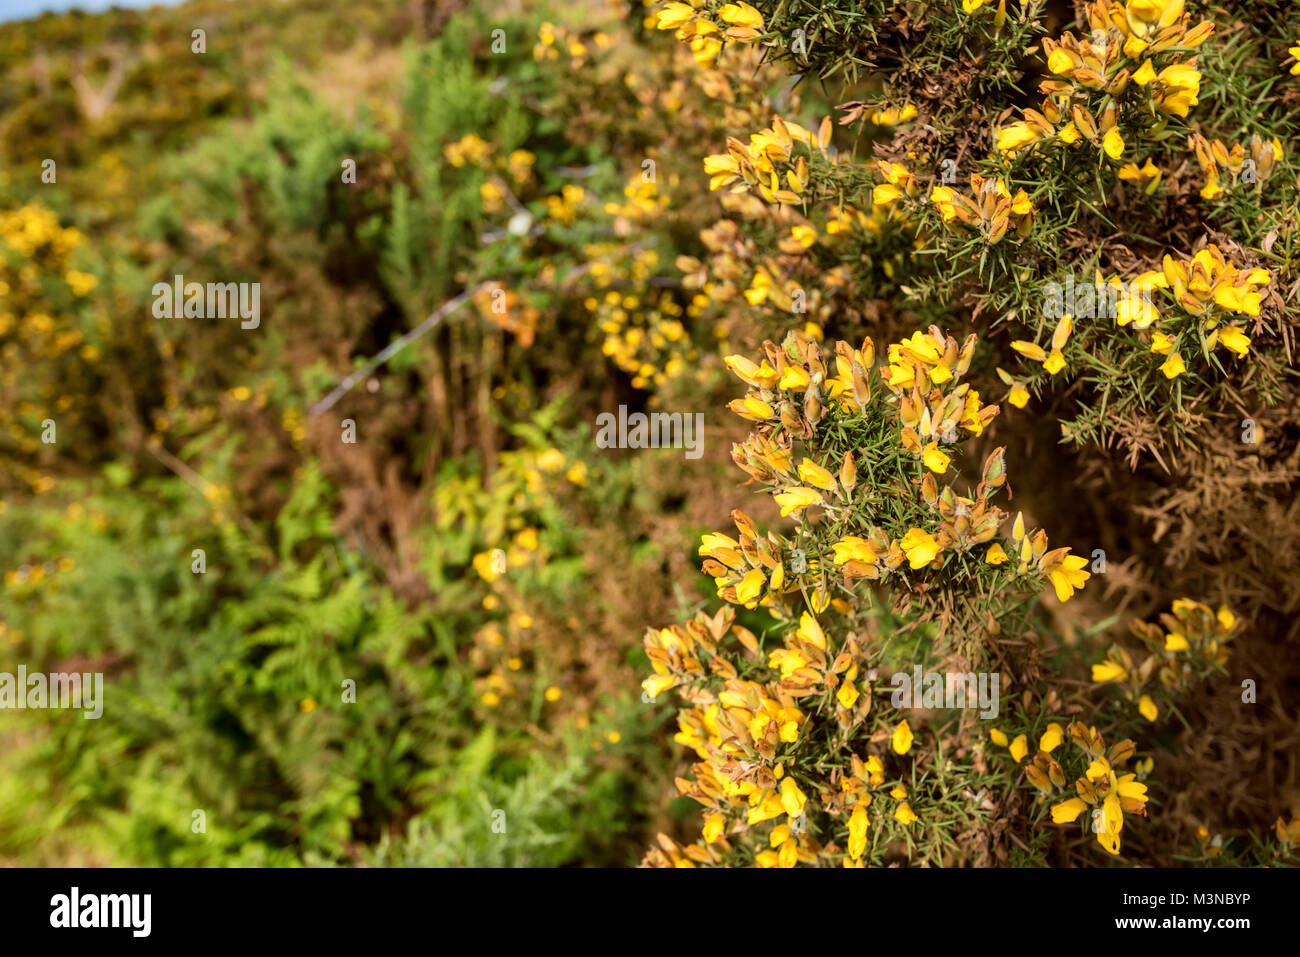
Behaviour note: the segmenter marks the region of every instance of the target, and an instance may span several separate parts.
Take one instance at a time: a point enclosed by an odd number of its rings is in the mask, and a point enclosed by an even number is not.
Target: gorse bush
[[[326,0],[285,6],[194,0],[176,9],[44,17],[0,29],[0,671],[103,673],[104,714],[4,709],[0,735],[0,860],[21,864],[359,866],[1078,866],[1295,864],[1300,831],[1292,709],[1300,600],[1296,330],[1300,12],[1291,4],[1011,0],[621,1],[579,8]],[[259,284],[261,324],[157,314],[153,288],[185,281]],[[685,450],[603,437],[600,422],[654,412],[703,424]],[[193,21],[206,25],[207,52],[191,48]]]
[[[724,314],[752,312],[762,333],[805,323],[757,356],[725,359],[750,390],[729,407],[753,425],[732,458],[796,528],[762,532],[744,511],[732,512],[739,535],[707,533],[698,549],[723,601],[750,610],[738,619],[730,609],[646,633],[648,693],[680,695],[678,740],[700,758],[677,788],[703,806],[702,837],[690,843],[661,835],[648,864],[851,864],[1098,860],[1058,827],[1045,842],[1023,831],[1076,822],[1106,856],[1161,860],[1140,819],[1160,814],[1162,761],[1179,736],[1164,723],[1195,695],[1226,672],[1231,640],[1274,626],[1272,595],[1172,597],[1172,614],[1132,625],[1145,657],[1117,642],[1091,667],[1087,650],[1118,618],[1100,619],[1139,556],[1127,555],[1116,585],[1095,522],[1067,517],[1065,535],[1087,535],[1072,551],[992,500],[1042,480],[1020,470],[1007,412],[981,395],[1060,421],[1058,438],[1095,456],[1117,447],[1135,468],[1148,459],[1163,468],[1212,441],[1259,445],[1252,414],[1295,394],[1289,347],[1294,259],[1276,249],[1294,224],[1296,190],[1285,144],[1294,137],[1293,93],[1246,98],[1261,71],[1275,84],[1265,39],[1237,22],[1225,33],[1180,2],[1080,3],[1073,26],[1039,4],[802,4],[668,3],[655,7],[650,23],[686,43],[705,72],[749,65],[755,52],[840,92],[839,123],[785,112],[701,160],[710,190],[723,193],[724,218],[702,236],[713,256],[678,264]],[[997,672],[1009,714],[986,721],[954,708],[952,690]],[[1059,603],[1100,578],[1109,588],[1082,617],[1099,623],[1086,632],[1037,596],[1049,583]],[[1286,857],[1294,807],[1280,807],[1274,844],[1258,831],[1239,846],[1256,860]],[[1183,832],[1183,859],[1220,858],[1226,845],[1200,821]],[[871,337],[858,347],[824,333],[885,326],[897,340],[878,364]],[[915,702],[897,689],[915,665],[939,681]],[[1070,687],[1090,665],[1093,683],[1122,692],[1109,700]],[[1092,484],[1096,509],[1130,508]],[[1241,679],[1239,710],[1254,706],[1254,681]],[[1080,484],[1056,472],[1055,496]],[[1198,105],[1222,107],[1198,123]],[[1021,830],[1013,857],[1005,830]]]

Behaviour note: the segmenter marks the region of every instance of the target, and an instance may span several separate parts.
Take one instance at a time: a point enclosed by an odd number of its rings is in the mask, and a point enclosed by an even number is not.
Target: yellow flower
[[[937,186],[932,189],[930,196],[931,201],[937,206],[942,215],[944,222],[949,222],[956,217],[955,191],[945,186]]]
[[[998,565],[1008,561],[1008,555],[999,543],[995,542],[990,547],[986,553],[985,561],[989,564]]]
[[[657,29],[662,30],[672,30],[681,26],[695,17],[696,11],[690,4],[682,2],[670,2],[657,13],[658,18]]]
[[[751,825],[776,818],[785,811],[781,796],[774,793],[768,793],[761,802],[751,807],[747,813],[747,823]]]
[[[1010,744],[1010,753],[1015,763],[1019,764],[1028,753],[1027,735],[1023,734],[1019,734]]]
[[[757,30],[763,28],[763,19],[761,13],[748,3],[742,2],[726,3],[718,12],[719,16],[727,23],[734,26],[749,27]]]
[[[996,744],[1003,747],[1008,746],[1008,740],[1006,734],[1002,731],[996,728],[991,728],[989,732],[991,740]]]
[[[996,148],[998,152],[1013,152],[1036,141],[1040,136],[1027,122],[1018,121],[1000,129],[996,139]]]
[[[1125,144],[1121,134],[1117,128],[1113,128],[1104,135],[1102,146],[1107,155],[1113,159],[1118,160],[1122,156]]]
[[[932,562],[940,550],[940,545],[929,533],[913,527],[902,539],[899,543],[907,557],[911,568],[915,570],[923,567]]]
[[[544,693],[545,700],[549,702],[554,702],[559,700],[562,695],[562,690],[555,686],[549,686]],[[655,681],[655,677],[660,680],[656,685],[666,679],[671,683],[676,680],[670,676],[656,675],[654,678],[648,679],[643,683],[643,687],[648,691],[647,685]],[[649,696],[654,697],[662,687],[655,691]]]
[[[805,390],[810,382],[807,372],[799,366],[789,365],[780,377],[779,388],[784,390],[797,391]]]
[[[834,490],[836,486],[834,477],[829,471],[805,457],[798,467],[798,473],[800,480],[823,490]]]
[[[1063,730],[1060,724],[1054,722],[1049,724],[1046,730],[1040,739],[1039,750],[1050,753],[1061,743],[1063,736]]]
[[[1158,716],[1158,708],[1148,694],[1143,696],[1139,699],[1138,708],[1143,717],[1150,722],[1154,722]]]
[[[894,730],[891,743],[895,753],[901,755],[908,753],[912,745],[914,736],[906,720],[904,720]]]
[[[1104,663],[1093,665],[1091,670],[1093,683],[1104,683],[1114,681],[1124,681],[1128,676],[1128,672],[1121,664],[1108,658]]]
[[[751,569],[736,586],[736,592],[737,600],[743,604],[747,604],[758,598],[766,581],[763,571],[759,569]]]
[[[786,492],[777,493],[773,496],[780,507],[780,517],[786,517],[792,513],[822,502],[821,494],[813,489],[800,486],[790,488]]]
[[[919,113],[913,104],[906,104],[901,110],[894,108],[887,108],[875,110],[871,115],[871,121],[875,126],[889,127],[915,119]]]
[[[1081,813],[1087,808],[1087,804],[1080,797],[1073,797],[1050,807],[1053,823],[1070,823],[1076,820]]]
[[[1088,563],[1086,558],[1067,554],[1062,560],[1052,567],[1049,573],[1049,577],[1054,587],[1057,598],[1063,602],[1068,601],[1073,595],[1075,590],[1083,587],[1085,582],[1091,577],[1090,573],[1084,570]]]
[[[1045,362],[1047,358],[1047,352],[1040,346],[1034,343],[1024,340],[1016,340],[1011,343],[1012,349],[1033,361],[1040,362]]]
[[[854,560],[872,564],[876,562],[878,556],[875,550],[868,541],[858,536],[847,536],[832,545],[834,556],[833,560],[835,565],[842,565]]]
[[[1059,75],[1063,75],[1070,72],[1076,68],[1074,60],[1066,50],[1060,47],[1056,47],[1053,51],[1049,58],[1047,66],[1050,72]]]
[[[786,776],[781,783],[781,806],[790,817],[797,817],[803,814],[807,799],[792,777]]]
[[[1168,379],[1172,379],[1184,372],[1186,368],[1183,360],[1177,352],[1173,352],[1169,357],[1164,364],[1161,365],[1160,370]]]
[[[1122,810],[1119,795],[1113,791],[1104,798],[1101,814],[1101,826],[1098,830],[1096,836],[1099,843],[1109,854],[1118,855],[1120,847],[1120,839],[1119,834],[1123,824]]]
[[[865,850],[867,833],[869,824],[865,804],[859,803],[855,807],[850,817],[849,824],[849,833],[848,852],[850,857],[855,860],[860,859]]]
[[[1155,106],[1162,112],[1181,117],[1187,117],[1191,106],[1198,104],[1200,74],[1195,68],[1187,64],[1173,64],[1160,72],[1157,79],[1164,88],[1162,92],[1155,97]]]
[[[796,633],[797,637],[813,645],[822,650],[826,650],[826,641],[824,633],[816,619],[806,611],[801,614],[800,625]]]
[[[703,829],[703,836],[706,842],[710,844],[714,843],[724,834],[725,828],[725,818],[723,814],[715,812],[707,817]]]
[[[727,368],[748,384],[757,388],[769,388],[777,382],[778,374],[764,358],[761,367],[742,355],[731,355],[724,358],[724,363]]]
[[[499,578],[501,573],[498,569],[500,556],[493,551],[478,553],[473,557],[472,564],[475,570],[484,581],[491,582]]]
[[[1226,285],[1218,285],[1214,291],[1214,299],[1217,304],[1226,310],[1236,313],[1258,316],[1261,302],[1261,296],[1248,288]]]
[[[894,816],[896,820],[905,825],[910,825],[918,820],[917,815],[911,810],[909,802],[903,801],[899,805],[895,812]]]
[[[817,239],[817,234],[814,228],[805,224],[792,226],[791,232],[792,236],[798,243],[802,247],[806,249],[814,245]]]
[[[754,421],[762,421],[772,418],[775,413],[769,404],[751,396],[747,396],[741,399],[732,400],[728,405],[731,410],[742,417]]]
[[[923,454],[924,465],[932,471],[942,475],[948,470],[950,463],[950,457],[940,449],[937,443],[931,442],[926,447]]]
[[[841,686],[836,695],[837,700],[841,706],[847,710],[852,708],[860,696],[858,691],[851,682],[845,682]]]
[[[692,55],[697,63],[702,66],[713,66],[714,62],[723,51],[723,42],[710,36],[693,36],[689,44]]]
[[[74,270],[70,270],[66,275],[65,279],[73,293],[77,297],[84,297],[97,286],[97,278],[90,274]]]
[[[1230,326],[1219,329],[1218,343],[1238,355],[1244,357],[1249,351],[1250,338],[1239,328],[1234,326]]]
[[[1150,60],[1146,60],[1138,70],[1132,76],[1133,81],[1140,86],[1144,87],[1156,79],[1156,74]]]
[[[888,206],[897,200],[903,195],[901,190],[897,187],[891,184],[886,183],[875,186],[872,193],[873,204],[879,206]]]
[[[1141,187],[1147,195],[1152,194],[1158,186],[1162,176],[1161,170],[1153,164],[1149,156],[1140,169],[1135,163],[1126,163],[1118,173],[1120,179],[1134,183]]]

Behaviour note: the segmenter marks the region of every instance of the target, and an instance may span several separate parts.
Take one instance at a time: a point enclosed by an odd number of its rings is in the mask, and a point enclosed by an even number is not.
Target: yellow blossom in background
[[[902,755],[907,753],[911,748],[914,738],[913,734],[906,720],[903,720],[895,729],[892,736],[891,743],[892,748],[896,754]]]

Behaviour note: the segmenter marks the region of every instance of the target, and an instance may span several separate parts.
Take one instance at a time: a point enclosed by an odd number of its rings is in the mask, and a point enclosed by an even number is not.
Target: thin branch
[[[446,302],[431,314],[419,325],[392,342],[383,350],[345,378],[326,396],[309,409],[309,417],[315,417],[328,410],[364,378],[402,349],[437,326],[442,321],[481,290],[497,284],[495,280],[464,291]]]

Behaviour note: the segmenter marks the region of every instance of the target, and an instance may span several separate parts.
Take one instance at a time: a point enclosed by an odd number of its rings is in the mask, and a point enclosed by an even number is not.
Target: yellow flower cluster
[[[547,214],[550,219],[562,225],[571,225],[576,221],[581,205],[586,197],[586,191],[581,187],[574,184],[564,184],[559,194],[546,197]]]
[[[1053,333],[1050,352],[1035,343],[1023,340],[1017,340],[1010,343],[1013,350],[1033,361],[1040,363],[1049,374],[1054,376],[1065,368],[1066,362],[1062,351],[1073,330],[1073,316],[1066,315],[1061,317]],[[999,374],[1007,384],[1012,384],[1006,374],[999,369]],[[1022,388],[1023,398],[1027,400],[1027,395]],[[1023,401],[1017,404],[1023,406]]]
[[[763,28],[763,17],[753,6],[744,2],[727,2],[713,11],[699,9],[690,3],[675,1],[667,3],[657,11],[654,26],[660,30],[675,30],[677,39],[688,44],[697,63],[706,68],[712,67],[723,48],[724,40],[753,41],[761,35]]]
[[[0,358],[0,391],[10,398],[0,413],[0,427],[21,455],[7,464],[7,471],[39,495],[53,488],[53,478],[32,466],[34,455],[42,450],[40,422],[54,417],[62,429],[95,399],[99,384],[87,380],[89,371],[100,359],[100,347],[86,341],[85,330],[94,328],[87,322],[78,327],[79,315],[88,296],[99,285],[95,275],[72,268],[72,256],[85,245],[83,235],[77,229],[61,227],[55,212],[36,202],[0,212]],[[50,365],[52,374],[35,378],[28,373],[37,364]]]
[[[625,295],[613,290],[607,291],[602,298],[589,297],[585,302],[605,337],[601,351],[632,377],[631,385],[638,389],[658,388],[691,367],[698,357],[682,318],[686,310],[675,301],[670,292],[646,290],[649,302],[636,295]]]
[[[58,586],[56,578],[58,573],[71,571],[75,566],[74,559],[63,557],[55,561],[25,564],[5,572],[3,581],[6,587],[11,589],[20,590],[39,587],[44,583],[57,590]]]
[[[585,64],[590,50],[581,32],[568,30],[549,22],[544,22],[539,27],[538,36],[539,42],[533,47],[533,55],[536,60],[558,60],[567,52],[571,66],[581,66]],[[590,42],[598,48],[605,49],[613,44],[613,37],[602,31],[598,31],[590,35]]]
[[[1010,155],[1058,141],[1070,147],[1086,139],[1115,161],[1121,161],[1126,145],[1119,128],[1119,100],[1131,84],[1148,91],[1151,110],[1164,116],[1144,131],[1147,138],[1160,139],[1165,133],[1169,116],[1185,117],[1198,100],[1201,76],[1194,60],[1183,57],[1210,37],[1215,27],[1208,20],[1191,29],[1182,0],[1131,0],[1126,4],[1105,0],[1097,0],[1085,7],[1090,34],[1082,40],[1067,32],[1058,40],[1044,38],[1043,47],[1052,77],[1039,84],[1045,96],[1041,110],[1025,109],[1024,118],[1002,127],[996,135],[996,150]]]
[[[950,484],[940,489],[935,476],[946,476],[952,464],[947,449],[958,443],[960,431],[978,436],[998,411],[960,379],[968,369],[977,341],[973,334],[962,345],[934,328],[892,345],[878,375],[885,388],[873,390],[869,375],[876,351],[869,338],[857,349],[842,341],[836,344],[831,366],[822,358],[819,343],[792,332],[781,349],[766,341],[761,364],[735,354],[725,364],[750,387],[747,395],[728,404],[732,411],[756,424],[754,432],[731,451],[734,462],[755,480],[768,486],[783,518],[821,508],[840,526],[862,494],[858,491],[858,462],[851,450],[831,462],[820,463],[806,456],[796,463],[792,448],[793,437],[812,438],[826,413],[853,418],[869,407],[886,405],[898,428],[900,450],[919,460],[926,475],[920,480],[921,500],[930,511],[929,525],[898,528],[892,535],[880,526],[853,529],[832,544],[833,560],[847,584],[856,579],[882,580],[906,563],[911,570],[942,569],[950,558],[991,542],[984,563],[997,566],[1019,557],[1014,574],[1041,576],[1051,581],[1060,600],[1066,602],[1089,577],[1084,559],[1062,548],[1049,551],[1045,532],[1026,533],[1023,516],[1017,516],[1007,547],[994,541],[1007,515],[988,500],[1007,481],[1002,448],[988,455],[974,497],[959,495]],[[741,535],[739,541],[720,533],[706,535],[699,550],[723,600],[749,607],[782,603],[785,595],[800,591],[804,584],[786,571],[788,543],[778,535],[759,536],[748,516],[738,510],[732,514]],[[818,612],[830,602],[828,586],[820,576],[813,589],[812,607]]]
[[[910,103],[898,108],[892,107],[885,107],[874,110],[870,116],[871,124],[882,127],[890,127],[914,120],[918,115],[917,108]]]
[[[952,464],[948,451],[965,436],[979,436],[997,413],[964,381],[977,345],[974,335],[961,343],[933,328],[891,345],[879,366],[871,339],[855,347],[841,340],[828,351],[817,339],[792,331],[779,348],[768,340],[758,361],[732,354],[724,362],[750,389],[729,407],[755,425],[745,441],[732,447],[733,460],[772,495],[783,516],[799,515],[801,526],[797,540],[759,531],[744,510],[732,511],[737,536],[716,532],[702,535],[699,553],[725,604],[714,616],[701,612],[686,624],[647,630],[644,643],[653,671],[642,686],[650,698],[674,688],[683,702],[676,739],[700,758],[678,789],[704,806],[703,838],[685,848],[665,839],[646,856],[650,864],[685,866],[730,863],[745,846],[759,867],[833,862],[857,867],[864,861],[874,788],[885,785],[886,752],[846,753],[843,762],[813,762],[829,735],[846,746],[856,736],[887,745],[895,758],[910,754],[916,734],[904,719],[887,731],[863,725],[872,714],[873,689],[867,636],[857,631],[834,635],[824,615],[856,616],[856,585],[896,579],[937,570],[1050,580],[1063,602],[1090,576],[1066,547],[1049,552],[1045,532],[1026,533],[1023,516],[1017,516],[1005,547],[997,539],[1007,515],[988,500],[1007,481],[1002,448],[987,456],[975,493],[964,496],[945,483]],[[781,625],[779,645],[763,648],[753,633],[735,622],[734,605],[766,608]],[[874,819],[907,828],[923,818],[900,783],[889,791],[893,809]],[[828,517],[821,528],[807,518],[815,508]],[[812,814],[835,830],[805,825]],[[833,454],[825,446],[827,432],[838,437]],[[795,455],[796,440],[809,454]],[[753,672],[764,664],[771,677]]]
[[[958,440],[958,427],[977,437],[999,411],[997,406],[983,405],[977,392],[960,380],[968,372],[978,338],[972,334],[961,344],[932,326],[928,333],[916,332],[908,339],[889,345],[888,365],[882,368],[882,380],[896,398],[903,447],[924,461],[927,468],[941,476],[948,471],[950,459],[941,449],[941,445],[954,445]]]
[[[645,647],[655,673],[642,684],[651,698],[677,686],[688,705],[679,711],[676,741],[694,751],[700,760],[691,766],[692,778],[677,778],[678,790],[703,806],[702,840],[683,848],[661,836],[660,847],[647,854],[647,863],[661,867],[722,863],[735,838],[755,842],[754,828],[767,822],[778,821],[758,841],[753,863],[759,867],[792,867],[799,863],[841,862],[846,866],[862,866],[873,796],[868,789],[886,785],[883,755],[851,753],[828,772],[805,769],[799,760],[818,718],[832,710],[835,726],[845,733],[862,723],[871,707],[871,688],[861,673],[866,653],[860,640],[851,634],[838,644],[808,611],[784,636],[782,645],[767,654],[766,665],[777,677],[765,683],[740,677],[725,645],[733,638],[750,658],[763,660],[758,641],[725,606],[713,617],[700,612],[684,626],[646,630]],[[817,839],[806,822],[811,815],[824,813],[845,830],[845,846]],[[920,819],[909,804],[907,790],[898,784],[889,793],[896,803],[892,817],[906,827]],[[909,752],[913,735],[904,720],[890,738],[896,756]]]
[[[1124,766],[1137,750],[1134,742],[1125,739],[1108,750],[1097,728],[1076,721],[1064,729],[1058,722],[1050,722],[1041,736],[1034,757],[1023,766],[1026,780],[1044,795],[1051,796],[1066,787],[1067,775],[1061,764],[1053,754],[1067,736],[1082,751],[1086,767],[1083,775],[1074,782],[1075,795],[1052,805],[1050,811],[1053,823],[1073,823],[1085,810],[1094,809],[1084,825],[1089,824],[1099,844],[1114,856],[1119,854],[1124,813],[1146,817],[1147,786],[1138,781],[1135,772],[1124,773]],[[992,727],[989,737],[995,745],[1008,748],[1013,761],[1018,765],[1029,755],[1028,735],[1020,734],[1010,741],[1004,731]]]
[[[496,168],[509,179],[510,185],[501,175],[494,175],[480,184],[480,194],[486,213],[496,213],[506,208],[510,186],[518,193],[535,183],[536,178],[533,169],[536,158],[532,152],[522,149],[515,149],[504,160],[497,163]]]
[[[1121,326],[1131,325],[1136,330],[1152,329],[1151,351],[1167,357],[1160,370],[1171,380],[1184,372],[1186,365],[1173,337],[1158,326],[1163,316],[1151,297],[1155,290],[1164,290],[1165,298],[1174,302],[1182,313],[1193,318],[1208,348],[1222,347],[1239,358],[1248,355],[1251,340],[1242,326],[1230,318],[1236,316],[1256,317],[1260,314],[1262,295],[1258,290],[1272,282],[1271,273],[1262,267],[1241,268],[1229,262],[1216,244],[1209,244],[1189,259],[1176,259],[1166,254],[1161,270],[1144,273],[1125,286],[1113,279],[1123,290],[1117,302],[1116,321]]]
[[[1203,199],[1211,200],[1225,191],[1220,181],[1221,170],[1226,170],[1234,183],[1241,182],[1253,185],[1257,192],[1270,177],[1283,156],[1282,144],[1276,137],[1267,142],[1254,133],[1245,150],[1240,143],[1234,143],[1230,149],[1220,140],[1209,141],[1201,133],[1194,133],[1189,138],[1189,144],[1205,177],[1205,184],[1200,193]]]
[[[1204,604],[1188,599],[1173,601],[1172,613],[1161,614],[1158,623],[1135,620],[1130,625],[1130,632],[1146,645],[1150,653],[1139,663],[1121,646],[1111,646],[1103,662],[1092,665],[1092,681],[1099,684],[1112,684],[1122,688],[1128,700],[1135,702],[1142,716],[1152,723],[1159,717],[1160,707],[1148,691],[1151,678],[1158,674],[1160,686],[1170,692],[1186,693],[1194,684],[1225,664],[1229,656],[1227,644],[1241,632],[1244,624],[1224,605],[1215,612]]]
[[[1021,189],[1013,196],[1001,177],[987,179],[973,172],[970,179],[971,197],[967,196],[950,187],[941,185],[933,187],[930,198],[940,212],[946,224],[956,223],[974,228],[984,233],[990,245],[997,244],[1011,228],[1022,239],[1033,229],[1034,207],[1028,195]]]
[[[1111,855],[1119,855],[1125,814],[1146,817],[1147,786],[1139,781],[1135,772],[1124,772],[1124,767],[1137,751],[1133,740],[1125,739],[1108,749],[1096,728],[1076,721],[1065,730],[1068,736],[1089,760],[1084,774],[1075,781],[1076,795],[1052,805],[1050,811],[1054,823],[1073,823],[1085,810],[1092,809],[1089,818],[1085,818],[1100,845]],[[1064,787],[1064,781],[1059,766],[1041,748],[1033,763],[1026,768],[1026,777],[1040,790],[1050,795],[1055,788]],[[1054,737],[1059,742],[1059,731]]]
[[[494,146],[475,133],[469,133],[457,141],[446,145],[443,150],[444,156],[451,165],[455,167],[473,166],[482,167],[486,165],[491,158]]]
[[[23,258],[34,259],[39,253],[48,255],[51,259],[62,260],[81,244],[83,238],[77,230],[60,228],[56,215],[50,209],[38,204],[29,204],[12,211],[0,212],[0,237],[6,245]]]
[[[789,237],[778,242],[783,257],[758,257],[753,243],[744,237],[735,219],[723,219],[701,231],[700,238],[710,255],[707,263],[691,256],[679,256],[675,264],[684,275],[683,287],[698,291],[686,312],[694,318],[707,309],[722,312],[729,319],[714,328],[724,355],[731,324],[749,326],[753,320],[752,309],[728,309],[733,305],[768,306],[779,313],[805,316],[809,334],[821,339],[820,328],[831,317],[835,295],[850,286],[850,268],[845,262],[828,268],[805,254],[820,242],[831,247],[845,240],[851,228],[879,229],[877,221],[845,206],[820,232],[791,206],[767,207],[756,197],[745,194],[729,194],[723,197],[723,207],[744,219],[768,219],[781,230],[789,229]]]
[[[773,117],[772,126],[751,135],[748,146],[731,136],[727,140],[727,152],[704,157],[704,168],[710,177],[710,189],[714,191],[730,185],[736,192],[755,188],[767,203],[800,203],[808,180],[808,164],[805,156],[794,157],[796,143],[801,143],[811,152],[814,148],[826,157],[832,130],[829,116],[823,119],[816,135],[795,122],[783,120],[779,115]]]

